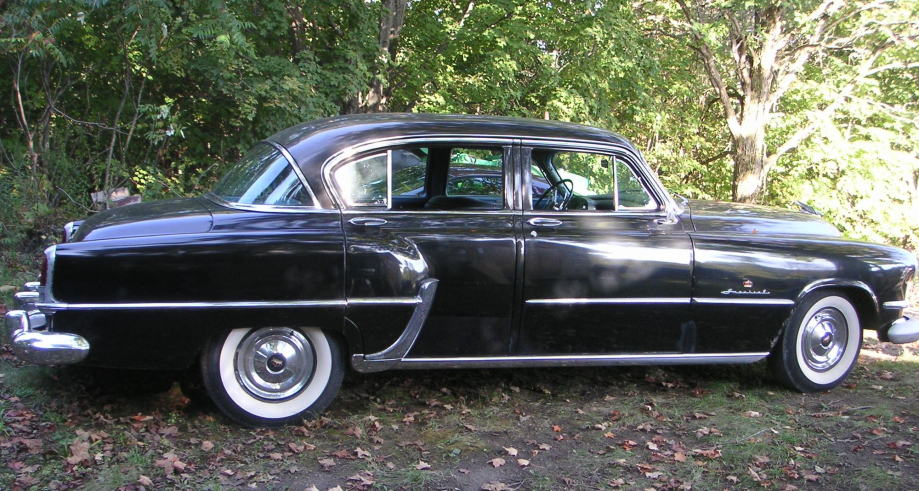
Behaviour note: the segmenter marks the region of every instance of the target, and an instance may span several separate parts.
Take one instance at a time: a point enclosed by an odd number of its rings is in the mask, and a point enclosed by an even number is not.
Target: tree
[[[752,202],[761,200],[769,172],[783,155],[799,147],[817,128],[817,120],[831,117],[849,98],[855,88],[884,71],[915,66],[903,63],[884,63],[885,55],[892,47],[915,42],[919,29],[914,17],[902,16],[907,10],[891,2],[854,1],[847,4],[836,0],[781,2],[767,0],[747,1],[699,1],[691,4],[684,0],[676,0],[682,19],[674,15],[667,20],[673,24],[673,35],[685,38],[701,60],[710,83],[722,108],[732,142],[733,171],[732,196],[735,201]],[[850,58],[853,71],[848,81],[839,88],[836,96],[821,107],[813,120],[782,140],[769,144],[767,130],[779,107],[782,99],[798,80],[804,70],[824,57],[842,55]]]

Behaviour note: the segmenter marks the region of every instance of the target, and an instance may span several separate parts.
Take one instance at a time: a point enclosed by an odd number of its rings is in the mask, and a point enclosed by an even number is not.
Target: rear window
[[[304,187],[291,162],[280,152],[270,145],[262,143],[256,146],[240,159],[214,187],[210,193],[227,202],[246,205],[307,206],[313,206],[311,197]]]

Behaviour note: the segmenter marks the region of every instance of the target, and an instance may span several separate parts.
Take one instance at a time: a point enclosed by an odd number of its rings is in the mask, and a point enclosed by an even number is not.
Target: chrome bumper
[[[904,316],[894,321],[886,331],[886,336],[889,341],[896,344],[904,344],[919,341],[919,320]]]
[[[77,363],[85,359],[89,352],[89,344],[84,337],[72,334],[47,331],[47,319],[45,314],[35,309],[35,303],[39,300],[38,285],[34,283],[26,283],[27,291],[17,293],[14,298],[15,310],[8,311],[5,315],[5,330],[14,353],[21,360],[40,365],[52,365]]]

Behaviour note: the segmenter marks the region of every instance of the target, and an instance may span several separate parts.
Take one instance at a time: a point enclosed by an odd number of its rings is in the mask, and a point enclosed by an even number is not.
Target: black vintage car
[[[856,363],[864,330],[876,330],[880,339],[900,343],[919,340],[919,320],[902,317],[918,262],[904,249],[843,239],[835,228],[811,213],[746,205],[689,201],[670,196],[630,142],[607,131],[573,124],[510,118],[394,114],[339,117],[306,123],[281,132],[256,145],[206,196],[121,207],[66,226],[66,242],[47,249],[40,279],[16,295],[19,308],[6,314],[7,330],[17,356],[40,365],[70,363],[140,369],[188,369],[187,389],[200,377],[208,395],[232,420],[251,425],[281,425],[322,411],[333,400],[348,366],[358,372],[426,368],[725,363],[748,363],[767,358],[779,380],[800,392],[825,391],[843,382]]]

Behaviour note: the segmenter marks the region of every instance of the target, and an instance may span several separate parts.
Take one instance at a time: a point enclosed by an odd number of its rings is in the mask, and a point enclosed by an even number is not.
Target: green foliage
[[[718,99],[697,56],[670,27],[683,21],[678,5],[669,2],[635,5],[622,1],[527,2],[522,0],[408,1],[403,25],[392,51],[381,50],[380,20],[385,8],[380,0],[165,1],[29,0],[9,3],[0,15],[0,56],[5,60],[0,88],[8,96],[0,106],[0,240],[19,244],[61,216],[85,215],[91,192],[127,185],[146,200],[200,194],[253,143],[283,128],[315,118],[361,110],[375,80],[386,86],[388,108],[399,111],[497,114],[576,121],[616,130],[632,139],[670,190],[694,198],[730,200],[733,175],[731,137]],[[765,203],[787,206],[800,198],[827,212],[827,217],[848,235],[916,248],[919,232],[919,180],[915,41],[889,44],[891,37],[913,34],[919,2],[910,0],[868,9],[837,24],[835,34],[841,38],[867,26],[884,25],[838,49],[821,50],[798,76],[798,83],[780,101],[768,126],[766,145],[771,153],[798,130],[818,122],[812,136],[778,161],[767,177]],[[729,27],[719,12],[732,12],[740,19],[753,19],[747,14],[776,6],[788,14],[788,26],[803,37],[814,28],[803,14],[818,3],[754,1],[694,4],[706,21],[695,26],[719,50]],[[831,116],[820,116],[858,73],[859,64],[878,46],[886,46],[875,67],[888,67],[868,75]],[[837,6],[845,13],[857,5],[853,2]],[[748,41],[754,47],[764,39],[753,35]]]

